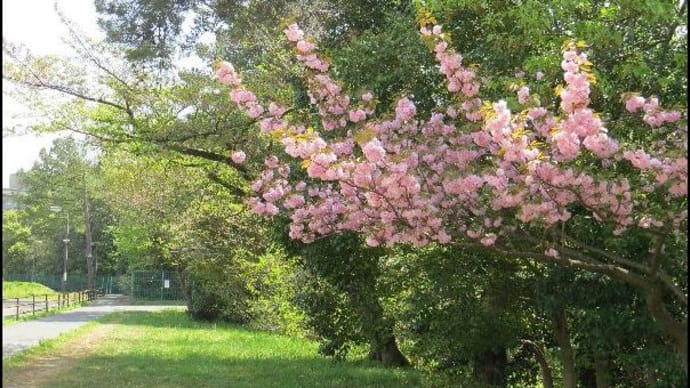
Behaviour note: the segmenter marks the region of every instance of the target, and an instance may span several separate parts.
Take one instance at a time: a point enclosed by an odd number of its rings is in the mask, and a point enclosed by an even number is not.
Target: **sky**
[[[74,22],[80,31],[92,39],[102,40],[105,34],[97,27],[97,17],[93,0],[2,0],[2,38],[16,45],[22,44],[36,55],[52,55],[71,56],[73,53],[69,47],[62,42],[62,38],[67,36],[67,29],[60,21],[54,9],[55,2],[66,17]],[[4,93],[7,83],[3,80],[3,92],[2,107],[3,129],[2,149],[3,157],[2,167],[3,179],[3,187],[9,187],[9,175],[21,169],[30,169],[37,160],[41,149],[48,148],[56,137],[66,135],[46,134],[40,135],[32,134],[7,136],[5,129],[18,125],[24,125],[32,120],[41,119]],[[176,59],[175,64],[178,69],[191,68],[206,69],[210,72],[210,64],[193,55]],[[214,41],[213,34],[208,33],[199,40],[211,45]],[[191,22],[191,17],[182,26],[183,32],[187,31]]]
[[[46,55],[70,55],[71,51],[60,39],[68,34],[66,28],[62,25],[54,9],[55,0],[3,0],[2,5],[2,34],[4,39],[14,44],[24,44],[33,54]],[[3,187],[9,187],[9,174],[15,172],[21,168],[28,169],[32,167],[42,148],[49,148],[56,135],[38,135],[7,136],[3,130],[2,149],[2,161]],[[95,7],[92,0],[57,0],[58,6],[68,18],[74,21],[82,31],[92,38],[102,39],[103,35],[97,27]],[[11,100],[4,92],[7,83],[3,80],[2,115],[3,128],[9,127],[32,118],[31,112],[15,101]]]

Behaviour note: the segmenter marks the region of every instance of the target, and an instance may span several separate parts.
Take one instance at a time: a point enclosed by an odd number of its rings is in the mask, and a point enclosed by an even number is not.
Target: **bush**
[[[251,294],[245,281],[246,277],[236,273],[232,274],[227,266],[219,268],[209,264],[195,266],[195,270],[189,275],[189,289],[188,312],[195,319],[212,321],[217,320],[243,324],[252,320],[249,310]]]

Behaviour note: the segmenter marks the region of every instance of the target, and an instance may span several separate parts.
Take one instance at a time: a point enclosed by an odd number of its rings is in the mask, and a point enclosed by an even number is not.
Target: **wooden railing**
[[[29,297],[11,298],[3,299],[3,318],[10,316],[15,316],[17,320],[22,315],[30,313],[33,315],[37,312],[63,309],[72,305],[94,300],[97,295],[96,290],[86,290],[82,291],[62,294],[44,295],[34,295]]]

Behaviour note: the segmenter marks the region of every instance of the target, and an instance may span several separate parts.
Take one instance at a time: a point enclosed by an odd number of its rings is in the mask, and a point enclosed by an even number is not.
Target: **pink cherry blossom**
[[[401,121],[406,121],[411,119],[415,116],[416,112],[416,106],[412,101],[407,98],[403,98],[398,101],[395,111],[396,113],[396,118]]]
[[[284,31],[289,41],[296,42],[302,39],[303,39],[304,34],[301,29],[300,29],[296,23],[293,23],[288,26]]]
[[[246,159],[246,155],[243,151],[239,150],[241,151],[236,151],[232,153],[231,158],[234,163],[239,164],[243,164]]]
[[[634,113],[644,106],[645,100],[643,97],[637,96],[632,96],[626,100],[625,105],[627,111],[633,113]]]
[[[520,104],[525,104],[527,101],[528,96],[529,98],[529,91],[530,93],[529,87],[525,86],[524,86],[519,89],[517,93],[518,97],[518,100]]]
[[[303,54],[307,54],[314,50],[315,46],[313,43],[308,42],[304,40],[299,40],[297,43],[296,47],[299,52]]]
[[[216,76],[219,81],[224,84],[229,85],[238,86],[241,82],[239,76],[230,62],[222,61],[216,71]]]
[[[375,118],[373,93],[369,92],[354,97],[328,73],[329,66],[295,24],[284,31],[295,46],[296,59],[304,65],[308,97],[320,125],[300,122],[299,115],[285,115],[286,110],[276,102],[261,101],[232,75],[234,69],[224,65],[219,81],[230,85],[232,100],[242,112],[257,119],[261,131],[270,132],[285,153],[267,158],[262,176],[251,184],[254,195],[248,202],[254,212],[271,216],[285,211],[291,221],[289,236],[309,243],[320,235],[343,231],[356,231],[365,235],[370,246],[402,244],[423,245],[435,241],[442,244],[472,240],[490,247],[501,243],[520,224],[542,228],[570,221],[572,208],[591,216],[592,222],[608,223],[617,235],[629,228],[678,227],[687,221],[687,214],[676,210],[687,197],[687,131],[684,123],[685,111],[663,110],[656,98],[631,95],[625,102],[627,111],[640,114],[637,124],[619,125],[617,118],[595,112],[590,105],[591,85],[586,56],[573,46],[567,47],[562,56],[563,83],[560,93],[560,110],[541,106],[537,99],[529,99],[531,85],[525,84],[517,93],[519,103],[532,105],[513,114],[504,99],[483,100],[481,86],[484,82],[448,43],[440,28],[424,28],[451,97],[426,116],[419,115],[411,96],[402,96],[388,114]],[[636,142],[618,142],[606,129],[637,131],[636,125],[671,137],[641,150]],[[305,167],[309,180],[295,182],[288,165]],[[541,246],[535,251],[555,258],[560,254],[556,247]],[[611,171],[631,171],[620,177]],[[534,78],[544,78],[539,71]]]

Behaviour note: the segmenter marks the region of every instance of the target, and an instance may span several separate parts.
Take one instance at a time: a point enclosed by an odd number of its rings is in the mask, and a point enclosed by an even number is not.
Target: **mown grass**
[[[226,387],[241,388],[274,387],[288,388],[329,387],[416,387],[425,385],[422,374],[410,369],[385,368],[366,361],[347,361],[337,362],[318,356],[316,343],[305,339],[261,332],[231,325],[194,322],[183,312],[169,310],[156,313],[130,312],[112,314],[100,319],[100,322],[114,324],[114,329],[89,353],[79,359],[70,372],[49,383],[49,387],[102,387],[104,382],[113,387]]]
[[[41,295],[56,295],[59,293],[54,290],[41,284],[33,282],[5,281],[3,281],[3,299],[11,298],[36,296]]]

